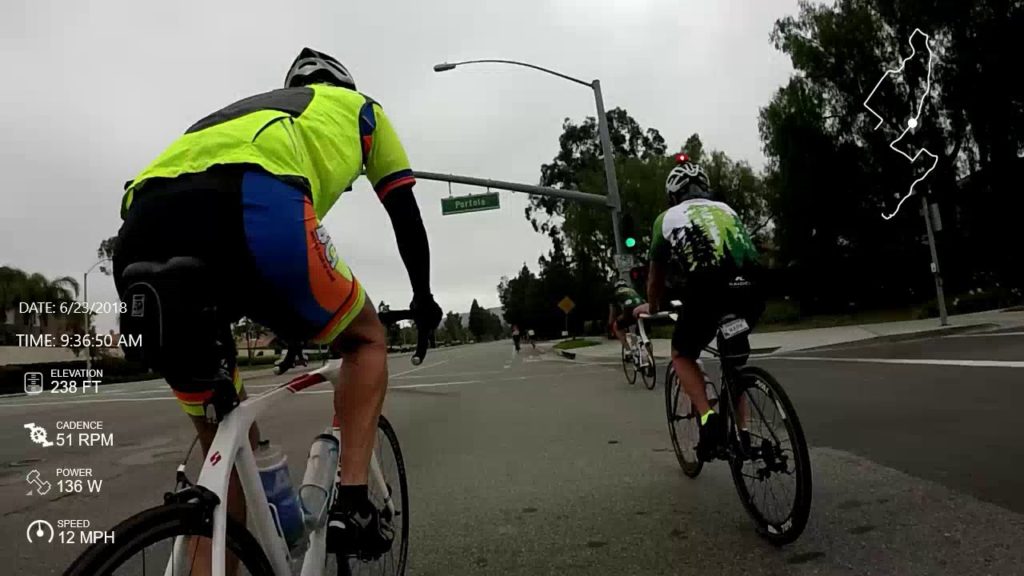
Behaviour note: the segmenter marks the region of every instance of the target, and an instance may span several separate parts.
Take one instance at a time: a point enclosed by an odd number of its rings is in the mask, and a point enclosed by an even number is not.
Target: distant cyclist
[[[387,385],[387,344],[385,331],[365,291],[334,246],[321,220],[364,171],[391,220],[399,251],[412,283],[414,318],[421,329],[434,329],[442,316],[430,290],[428,241],[413,192],[414,178],[404,148],[381,105],[357,91],[352,75],[337,59],[306,47],[301,51],[286,74],[283,88],[245,98],[199,120],[126,186],[114,275],[123,291],[122,275],[128,264],[187,256],[204,261],[214,279],[201,290],[218,297],[218,310],[236,317],[243,314],[269,327],[285,341],[329,344],[343,359],[340,385],[334,393],[334,409],[341,423],[341,486],[335,507],[331,510],[327,540],[331,552],[376,556],[389,549],[394,535],[369,499],[367,489],[368,468]],[[213,396],[218,374],[224,374],[240,399],[245,395],[232,353],[214,365],[188,366],[186,361],[165,376],[196,428],[205,455],[217,429],[203,417],[205,404]],[[245,510],[236,477],[232,483],[227,506],[230,514],[244,522]],[[209,548],[196,553],[209,557]]]
[[[614,334],[626,349],[628,358],[633,352],[628,349],[626,335],[630,327],[635,323],[634,310],[645,302],[643,298],[626,280],[620,279],[615,282],[612,301],[609,306],[609,318],[608,322]]]
[[[667,176],[666,189],[670,208],[657,217],[653,228],[647,291],[649,304],[638,308],[635,313],[656,312],[666,287],[666,280],[670,280],[683,304],[672,337],[672,362],[683,388],[701,415],[698,453],[705,461],[715,450],[725,433],[722,418],[709,406],[702,373],[696,362],[703,348],[715,337],[719,321],[727,313],[739,314],[752,326],[763,310],[763,303],[755,291],[753,278],[757,270],[758,255],[751,239],[734,209],[714,197],[706,175],[700,166],[681,155],[678,163]]]

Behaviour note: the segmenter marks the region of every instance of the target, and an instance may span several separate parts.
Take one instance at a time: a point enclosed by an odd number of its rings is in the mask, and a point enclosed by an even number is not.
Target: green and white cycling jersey
[[[758,256],[752,241],[735,211],[725,203],[704,199],[695,199],[682,202],[659,215],[654,224],[649,257],[651,261],[663,263],[673,261],[679,264],[684,272],[698,273],[723,269],[742,269],[757,262]]]
[[[630,310],[644,303],[643,299],[636,290],[631,287],[623,286],[615,289],[614,298],[614,303],[622,310]]]

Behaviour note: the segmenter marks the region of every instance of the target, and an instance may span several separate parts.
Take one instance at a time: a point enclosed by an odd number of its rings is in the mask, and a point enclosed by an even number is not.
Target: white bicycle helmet
[[[326,54],[308,48],[303,48],[292,64],[286,76],[284,84],[286,88],[309,85],[315,83],[326,83],[332,85],[355,90],[356,86],[351,73],[336,59]]]
[[[680,156],[680,162],[670,172],[666,180],[666,192],[671,199],[676,202],[696,198],[712,199],[708,177],[699,164],[690,161],[684,156]]]

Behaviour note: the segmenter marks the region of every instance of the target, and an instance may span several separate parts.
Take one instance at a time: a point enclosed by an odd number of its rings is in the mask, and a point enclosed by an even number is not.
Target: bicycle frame
[[[217,433],[207,453],[197,484],[211,491],[220,498],[220,503],[213,511],[212,552],[212,576],[226,576],[226,555],[227,495],[232,470],[236,468],[246,500],[247,524],[267,556],[276,576],[291,576],[291,555],[270,511],[248,435],[249,430],[258,417],[273,405],[301,391],[325,382],[337,386],[340,375],[340,363],[329,362],[320,368],[302,375],[263,394],[249,398],[242,402],[219,423]],[[308,535],[309,545],[303,559],[301,576],[318,576],[322,574],[323,560],[326,554],[326,521]],[[179,537],[175,540],[173,554],[164,572],[165,576],[177,576],[171,566],[187,566],[186,538]],[[382,488],[382,494],[388,494],[375,452],[371,458],[370,483]],[[335,426],[332,433],[340,440],[339,429]],[[386,505],[393,512],[393,503],[388,497]]]
[[[639,343],[635,343],[632,351],[637,352],[639,348],[647,346],[650,342],[644,324],[644,320],[674,319],[678,316],[672,312],[662,312],[654,314],[639,314],[635,325],[639,335]],[[639,367],[645,367],[645,363],[641,363]]]

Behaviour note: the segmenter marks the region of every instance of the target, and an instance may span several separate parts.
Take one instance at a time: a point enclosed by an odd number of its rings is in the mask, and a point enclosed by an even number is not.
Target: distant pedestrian
[[[520,351],[520,341],[521,337],[519,329],[517,325],[512,325],[512,337],[516,353]]]
[[[536,349],[535,338],[535,332],[532,328],[527,331],[527,336],[530,343],[533,349]]]

